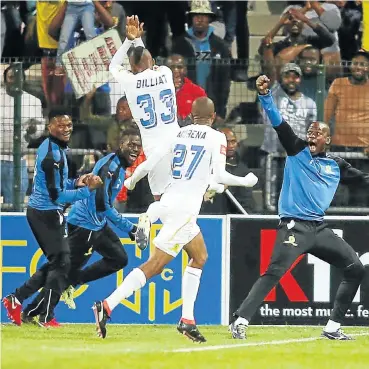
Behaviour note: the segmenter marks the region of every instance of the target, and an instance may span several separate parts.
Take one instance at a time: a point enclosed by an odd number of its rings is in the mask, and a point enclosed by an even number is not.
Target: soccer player
[[[313,122],[308,129],[307,142],[297,137],[287,122],[283,119],[274,102],[269,89],[269,78],[265,76],[260,76],[256,83],[259,94],[259,100],[288,155],[286,161],[284,172],[284,178],[279,200],[279,213],[280,221],[276,240],[270,264],[266,272],[257,280],[245,300],[234,314],[237,318],[230,326],[233,338],[240,339],[246,339],[246,329],[253,315],[266,296],[301,254],[309,253],[343,270],[343,279],[338,289],[330,318],[322,333],[323,337],[334,340],[350,340],[351,338],[342,332],[341,325],[348,309],[351,304],[364,275],[365,269],[352,247],[330,229],[324,221],[324,215],[332,200],[340,181],[347,184],[369,184],[369,175],[351,167],[347,162],[326,152],[326,148],[331,142],[330,130],[327,124],[320,122]]]
[[[149,51],[145,49],[141,37],[143,30],[143,23],[139,24],[138,16],[127,17],[126,38],[123,44],[113,57],[109,69],[114,78],[124,86],[125,94],[134,119],[140,130],[144,154],[148,160],[157,147],[173,140],[179,129],[177,118],[177,110],[175,90],[172,72],[167,66],[154,67],[154,61]],[[168,155],[149,173],[148,178],[150,188],[155,200],[159,200],[170,180],[170,156]],[[150,223],[157,221],[157,204],[152,203],[145,214],[139,216],[138,229],[136,236],[136,243],[142,250],[147,247],[149,237]],[[129,62],[131,71],[126,70],[126,66]]]
[[[133,164],[141,150],[141,141],[138,130],[130,128],[122,132],[119,149],[114,153],[109,154],[98,161],[91,174],[101,177],[104,186],[95,191],[86,199],[76,202],[72,207],[67,218],[68,240],[71,257],[71,265],[68,282],[65,286],[70,286],[61,294],[65,302],[72,310],[76,307],[73,298],[75,287],[107,276],[125,267],[128,262],[128,257],[118,237],[108,224],[108,220],[130,236],[131,240],[134,240],[135,226],[118,212],[112,205],[124,182],[125,176],[125,169]],[[39,313],[38,305],[43,295],[42,291],[22,312],[22,322],[29,322]],[[85,268],[81,269],[89,260],[95,250],[103,257]],[[42,275],[40,275],[39,286],[35,280],[37,278],[36,273],[31,277],[34,281],[32,284],[35,292],[42,287]]]
[[[48,126],[49,137],[44,140],[37,151],[32,192],[27,209],[27,221],[41,249],[48,260],[47,264],[40,268],[44,287],[43,297],[39,302],[39,324],[46,327],[53,326],[55,322],[53,311],[65,286],[66,279],[69,273],[70,261],[69,247],[65,237],[65,222],[63,212],[63,206],[67,203],[72,203],[89,197],[92,191],[102,186],[102,180],[97,176],[83,176],[76,180],[68,180],[68,169],[66,153],[67,147],[73,128],[71,117],[62,109],[55,109],[50,111],[48,116],[49,122]],[[14,324],[21,325],[21,316],[22,302],[32,294],[30,285],[26,283],[14,292],[2,299],[8,315]]]
[[[171,156],[172,168],[170,183],[158,203],[160,219],[164,225],[154,240],[155,251],[148,261],[128,274],[121,285],[106,300],[95,302],[93,307],[99,337],[106,338],[106,323],[112,311],[122,299],[126,299],[136,291],[144,286],[149,279],[161,273],[163,269],[183,248],[188,254],[190,261],[184,273],[182,284],[182,294],[183,302],[182,317],[177,328],[179,332],[196,342],[202,342],[206,341],[197,328],[194,317],[194,305],[199,287],[203,267],[207,259],[207,252],[201,232],[196,222],[201,206],[203,197],[211,182],[211,175],[213,171],[213,180],[216,184],[251,187],[256,184],[257,178],[252,172],[242,178],[230,174],[225,170],[226,156],[226,139],[224,134],[211,128],[215,115],[213,102],[206,97],[200,97],[193,103],[192,112],[192,118],[194,125],[183,127],[173,141],[167,143],[167,149],[163,148],[148,160],[139,165],[131,177],[125,181],[125,186],[129,189],[133,189],[136,183],[142,178],[169,152]],[[219,186],[220,191],[224,191],[224,186]]]

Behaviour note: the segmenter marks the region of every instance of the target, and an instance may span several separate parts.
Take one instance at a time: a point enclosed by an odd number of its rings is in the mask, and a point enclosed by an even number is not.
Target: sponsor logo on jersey
[[[220,149],[220,153],[224,155],[226,155],[227,148],[225,147],[227,146],[221,145]]]

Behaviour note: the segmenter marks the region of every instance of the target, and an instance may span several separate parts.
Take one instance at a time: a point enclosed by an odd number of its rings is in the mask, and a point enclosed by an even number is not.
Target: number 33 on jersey
[[[177,133],[179,129],[177,118],[177,109],[175,91],[173,80],[172,72],[166,65],[149,69],[137,74],[127,73],[124,86],[128,103],[135,121],[139,127],[145,153],[147,155],[159,145],[169,139],[172,140]]]

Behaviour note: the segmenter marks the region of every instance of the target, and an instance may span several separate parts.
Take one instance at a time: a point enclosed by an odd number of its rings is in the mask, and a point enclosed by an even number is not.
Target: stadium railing
[[[223,73],[219,79],[219,83],[224,83],[224,78],[229,79],[229,93],[226,105],[226,116],[216,118],[215,127],[230,127],[235,133],[239,142],[239,149],[241,157],[247,164],[260,178],[260,183],[253,193],[256,203],[253,213],[275,213],[277,204],[273,196],[273,183],[271,179],[274,175],[271,171],[272,162],[280,160],[281,155],[276,153],[267,153],[260,149],[264,141],[265,127],[258,104],[255,83],[256,77],[261,74],[263,69],[259,60],[251,60],[246,63],[218,59],[210,62],[220,68],[225,67],[230,68],[231,74]],[[1,88],[1,95],[11,94],[13,98],[2,98],[2,103],[6,106],[1,106],[3,125],[1,141],[1,160],[3,160],[4,148],[8,146],[12,148],[14,170],[12,175],[2,170],[2,177],[6,176],[5,180],[12,180],[14,190],[12,204],[2,204],[1,208],[16,211],[22,210],[25,205],[21,196],[22,156],[32,153],[27,148],[29,142],[25,144],[23,139],[25,135],[32,136],[32,128],[29,133],[24,125],[41,124],[45,125],[47,113],[49,107],[44,94],[45,81],[42,80],[42,69],[40,61],[27,59],[7,60],[2,59],[1,68],[3,72],[11,64],[12,73],[7,72],[7,77]],[[100,146],[94,146],[94,137],[99,130],[106,130],[106,127],[94,127],[87,121],[80,120],[79,109],[85,98],[77,99],[72,97],[64,100],[63,104],[73,111],[74,125],[79,138],[72,143],[70,154],[74,168],[71,173],[77,173],[86,158],[90,154],[97,156],[104,153],[104,149]],[[316,66],[315,83],[310,92],[315,98],[318,120],[324,120],[324,108],[326,95],[333,79],[327,76],[326,68],[323,64]],[[351,200],[355,198],[356,192],[352,191],[348,194],[348,206],[332,206],[330,211],[341,213],[363,213],[368,211],[368,201],[356,201],[351,207]],[[348,149],[342,155],[361,169],[368,171],[369,161],[364,153],[364,147],[359,147],[354,150]],[[247,68],[249,78],[248,82],[233,82],[233,72],[240,69]],[[111,105],[114,105],[120,96],[113,96],[114,91],[122,91],[119,89],[112,89],[111,96]],[[342,69],[345,77],[349,75],[350,70],[344,61]],[[192,72],[196,70],[194,62],[189,60],[187,69]],[[4,120],[8,120],[12,119],[12,129],[7,129]],[[32,101],[22,98],[26,93],[35,97]],[[31,106],[38,98],[40,106],[38,110]],[[212,94],[217,94],[224,84],[218,88],[214,85]],[[28,176],[33,172],[33,166],[28,162]],[[360,97],[363,101],[369,97],[364,95]],[[77,154],[75,149],[80,149],[82,154]],[[282,173],[276,173],[277,177],[281,178]],[[338,204],[347,202],[338,199]],[[350,109],[350,101],[345,108]],[[110,112],[115,113],[115,105]],[[280,193],[277,185],[275,193]],[[63,90],[56,91],[62,94]]]

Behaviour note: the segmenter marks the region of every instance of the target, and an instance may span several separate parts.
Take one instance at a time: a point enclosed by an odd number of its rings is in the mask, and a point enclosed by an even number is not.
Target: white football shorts
[[[196,222],[198,216],[191,214],[181,214],[177,211],[168,213],[161,217],[163,225],[157,236],[153,240],[155,247],[172,256],[176,257],[185,245],[191,241],[200,233],[200,229]]]

